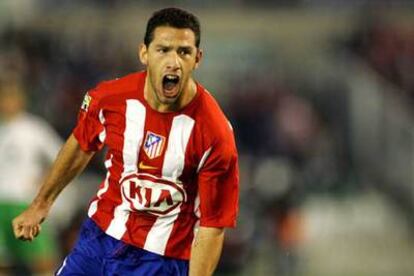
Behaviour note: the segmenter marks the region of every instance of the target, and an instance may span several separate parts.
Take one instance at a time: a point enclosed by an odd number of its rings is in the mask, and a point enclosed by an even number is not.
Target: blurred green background
[[[0,74],[19,74],[28,96],[28,110],[46,119],[65,140],[76,123],[76,118],[84,93],[102,80],[111,79],[143,68],[137,58],[137,45],[142,41],[147,19],[157,8],[176,6],[193,11],[200,19],[202,26],[201,46],[204,51],[204,59],[195,77],[217,98],[234,127],[240,155],[241,181],[241,207],[238,228],[228,231],[225,245],[217,275],[388,276],[414,275],[414,5],[413,1],[358,0],[225,1],[103,1],[1,0],[0,5]],[[104,172],[101,155],[96,157],[85,173],[63,193],[55,207],[50,222],[60,246],[60,255],[64,256],[71,245],[79,223],[85,215],[89,199],[96,191]]]

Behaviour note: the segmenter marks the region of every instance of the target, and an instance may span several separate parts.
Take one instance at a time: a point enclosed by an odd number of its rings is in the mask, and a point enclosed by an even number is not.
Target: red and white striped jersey
[[[108,150],[105,163],[107,174],[96,195],[91,201],[88,214],[108,235],[157,254],[183,259],[189,259],[191,246],[195,232],[199,225],[209,227],[234,227],[238,210],[238,168],[237,153],[232,128],[214,98],[201,85],[197,84],[197,94],[191,102],[178,112],[164,113],[157,112],[148,105],[143,94],[146,72],[138,72],[119,79],[102,83],[87,93],[79,115],[78,123],[73,132],[83,151],[98,151],[105,145]]]

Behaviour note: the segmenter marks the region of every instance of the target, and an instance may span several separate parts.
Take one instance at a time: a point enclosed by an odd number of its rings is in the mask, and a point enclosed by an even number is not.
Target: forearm
[[[39,233],[41,229],[40,225],[46,217],[52,204],[63,189],[73,178],[83,170],[93,155],[93,153],[86,153],[81,150],[77,140],[71,135],[59,153],[50,171],[44,181],[37,195],[30,206],[23,212],[13,220],[12,224],[15,237],[22,240],[33,240]]]
[[[55,161],[43,182],[38,193],[32,203],[33,206],[50,207],[60,193],[70,182],[75,177],[85,168],[93,155],[93,153],[86,153],[81,150],[77,141],[72,135],[68,139],[60,151]]]
[[[222,228],[200,227],[193,243],[191,251],[190,266],[190,270],[189,272],[190,276],[207,276],[212,275],[216,267],[221,254],[224,238],[224,229]]]

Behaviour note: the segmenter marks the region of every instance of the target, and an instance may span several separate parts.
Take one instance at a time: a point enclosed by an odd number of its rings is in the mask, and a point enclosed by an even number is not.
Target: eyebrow
[[[178,50],[182,50],[186,51],[191,52],[193,51],[193,47],[189,46],[180,46],[179,45]]]
[[[170,45],[160,44],[156,44],[155,47],[157,48],[161,48],[170,49],[174,48],[174,47]],[[191,51],[193,47],[191,46],[178,46],[178,49],[181,50],[189,50]]]
[[[156,48],[162,48],[169,49],[174,48],[172,46],[160,44],[155,45]]]

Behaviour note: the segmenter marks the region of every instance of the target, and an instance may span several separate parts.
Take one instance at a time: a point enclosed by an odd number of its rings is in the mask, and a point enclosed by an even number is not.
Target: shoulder
[[[100,102],[104,102],[109,99],[113,97],[118,97],[121,95],[128,95],[136,91],[140,82],[145,79],[145,72],[136,72],[116,79],[104,81],[100,83],[94,88],[88,91],[86,96],[85,96],[85,101],[92,100],[96,102],[94,103]],[[86,97],[90,97],[88,100]]]
[[[203,132],[208,133],[213,143],[221,142],[228,143],[233,143],[234,141],[233,129],[228,119],[217,101],[210,92],[205,89],[206,88],[201,87],[201,98],[199,108],[200,127],[203,127]]]
[[[199,112],[199,113],[205,123],[210,123],[208,122],[217,123],[221,123],[227,121],[227,119],[218,102],[217,101],[209,91],[200,85],[199,84],[200,102],[198,106]]]

